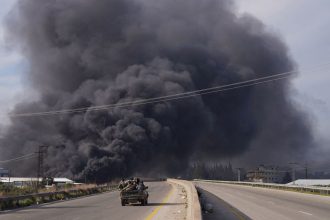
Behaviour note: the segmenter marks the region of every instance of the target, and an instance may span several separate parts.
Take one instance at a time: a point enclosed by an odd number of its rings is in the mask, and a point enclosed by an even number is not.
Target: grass
[[[14,196],[25,195],[31,194],[35,192],[35,189],[32,187],[28,186],[20,188],[15,186],[11,185],[0,184],[0,196],[6,197],[10,196]]]

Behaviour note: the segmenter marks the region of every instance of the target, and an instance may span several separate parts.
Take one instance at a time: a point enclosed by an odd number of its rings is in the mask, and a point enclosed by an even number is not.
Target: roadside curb
[[[171,179],[166,180],[170,183],[172,183],[180,185],[184,187],[187,193],[188,206],[187,209],[187,219],[192,220],[202,220],[202,217],[201,208],[198,196],[197,191],[193,183],[188,181],[183,180]]]

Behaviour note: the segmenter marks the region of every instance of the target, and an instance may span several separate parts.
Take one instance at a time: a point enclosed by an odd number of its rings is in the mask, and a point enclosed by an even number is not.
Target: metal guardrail
[[[310,186],[290,185],[283,184],[265,183],[261,183],[247,182],[229,181],[209,180],[194,179],[194,181],[217,183],[243,185],[255,187],[269,188],[283,190],[299,192],[312,193],[323,195],[327,195],[330,196],[330,188],[328,187],[318,187]]]
[[[107,185],[105,186],[100,186],[91,188],[83,189],[62,190],[60,191],[41,193],[37,193],[25,195],[13,196],[4,197],[0,197],[0,210],[12,209],[15,208],[27,206],[19,202],[26,200],[31,200],[31,205],[64,199],[76,198],[77,197],[94,194],[108,191],[112,191],[116,189],[117,189],[117,185]]]

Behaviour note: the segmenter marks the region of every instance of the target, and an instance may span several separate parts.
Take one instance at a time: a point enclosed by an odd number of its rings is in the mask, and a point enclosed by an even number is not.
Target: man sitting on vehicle
[[[120,191],[121,190],[124,189],[126,186],[127,185],[126,182],[124,178],[122,178],[120,182],[118,187]]]
[[[139,183],[137,187],[137,190],[142,191],[143,191],[147,188],[146,187],[143,182],[144,181],[139,181]]]
[[[127,183],[127,185],[121,190],[125,191],[129,191],[136,190],[136,184],[134,180],[130,180],[126,181]]]

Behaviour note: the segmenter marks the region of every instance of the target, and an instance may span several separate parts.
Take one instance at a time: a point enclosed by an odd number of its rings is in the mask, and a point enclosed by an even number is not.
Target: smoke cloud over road
[[[15,113],[48,111],[120,103],[173,94],[251,79],[292,70],[293,65],[285,45],[276,35],[269,33],[261,22],[249,15],[237,15],[232,0],[164,0],[160,1],[142,0],[28,0],[20,0],[7,19],[7,31],[12,43],[18,46],[29,62],[28,81],[40,95],[40,101],[20,103],[15,109]],[[32,152],[40,145],[49,145],[45,162],[48,175],[83,177],[85,174],[90,179],[106,180],[118,176],[126,176],[136,173],[157,172],[174,174],[182,172],[190,160],[207,158],[212,160],[239,156],[252,149],[260,150],[259,158],[267,158],[271,161],[278,161],[305,156],[304,152],[311,146],[313,139],[306,116],[291,100],[289,94],[291,89],[290,79],[209,95],[192,97],[188,99],[100,111],[89,111],[81,113],[36,117],[12,118],[12,124],[1,140],[0,159],[12,157]],[[13,165],[18,174],[33,174],[36,161],[27,160]]]

